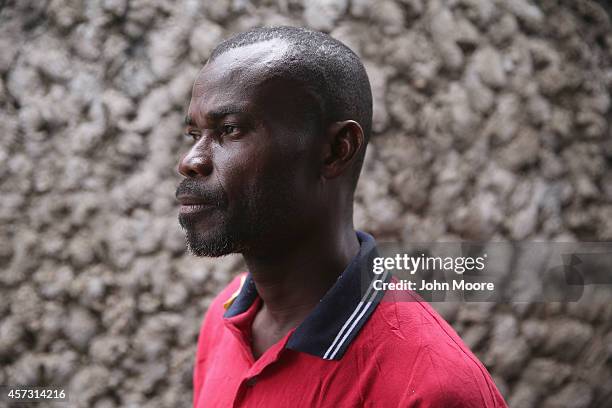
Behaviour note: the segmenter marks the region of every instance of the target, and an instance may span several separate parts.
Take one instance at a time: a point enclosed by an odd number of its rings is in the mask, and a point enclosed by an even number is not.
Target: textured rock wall
[[[364,59],[373,84],[375,136],[370,147],[356,202],[356,225],[383,239],[430,241],[441,239],[491,239],[612,240],[612,130],[609,123],[612,82],[612,29],[604,7],[593,1],[463,0],[280,0],[178,0],[8,0],[0,4],[0,384],[62,384],[69,387],[74,405],[92,407],[135,406],[162,407],[190,405],[192,360],[200,321],[213,295],[241,266],[239,258],[197,259],[186,254],[173,200],[177,159],[189,142],[180,136],[184,111],[195,74],[216,43],[232,33],[258,25],[304,25],[329,32],[349,45]],[[606,294],[587,293],[588,300],[573,304],[435,304],[491,370],[500,389],[513,407],[612,407],[612,303]]]

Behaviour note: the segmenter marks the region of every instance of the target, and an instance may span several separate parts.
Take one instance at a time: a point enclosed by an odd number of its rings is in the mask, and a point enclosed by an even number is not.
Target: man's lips
[[[199,212],[205,210],[214,208],[216,206],[211,202],[198,197],[190,196],[178,196],[177,201],[181,204],[180,209],[180,213],[192,213]]]
[[[182,205],[210,205],[210,203],[203,199],[195,196],[193,196],[181,195],[177,197],[177,201]]]

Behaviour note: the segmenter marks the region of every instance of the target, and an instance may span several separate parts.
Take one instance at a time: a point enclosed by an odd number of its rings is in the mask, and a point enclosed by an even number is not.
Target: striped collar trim
[[[373,290],[372,283],[375,280],[389,281],[391,275],[386,272],[379,276],[374,274],[372,268],[373,259],[378,256],[375,240],[371,235],[357,231],[357,236],[360,243],[360,250],[340,276],[332,288],[328,291],[315,308],[296,329],[286,343],[286,348],[307,353],[328,360],[340,360],[363,326],[367,321],[384,295],[384,291]],[[246,277],[237,295],[224,314],[225,319],[245,312],[258,296],[254,282],[249,272]]]

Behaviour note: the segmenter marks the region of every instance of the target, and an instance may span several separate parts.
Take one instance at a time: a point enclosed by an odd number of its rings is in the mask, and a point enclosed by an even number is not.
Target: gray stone
[[[520,129],[515,139],[502,149],[499,150],[498,157],[498,161],[511,170],[516,171],[524,168],[535,163],[538,158],[538,152],[540,148],[540,142],[538,132],[530,128]]]
[[[457,44],[458,36],[458,29],[451,11],[443,7],[438,8],[432,5],[430,12],[431,16],[430,24],[430,28],[434,42],[445,66],[450,69],[458,69],[463,63],[463,54],[461,49]]]
[[[327,31],[331,31],[335,23],[347,10],[348,4],[348,0],[313,0],[305,2],[304,7],[304,18],[308,25],[318,30]]]
[[[522,369],[524,363],[529,359],[529,347],[524,339],[519,337],[506,340],[498,339],[493,341],[485,357],[485,361],[493,367],[495,371],[505,378],[511,379],[518,375]]]
[[[468,347],[472,350],[479,350],[480,346],[486,338],[488,331],[486,327],[478,325],[467,328],[462,334],[462,339]]]
[[[470,225],[464,225],[463,231],[465,236],[477,240],[486,240],[491,238],[498,226],[503,221],[503,214],[500,210],[500,202],[493,193],[483,192],[473,198],[469,205],[471,215],[466,219],[471,219]]]
[[[208,16],[214,21],[218,22],[222,22],[227,19],[230,15],[231,11],[231,0],[219,0],[221,1],[208,2],[204,3],[205,5],[205,10]]]
[[[109,12],[118,17],[124,16],[127,10],[127,0],[104,0],[103,5],[104,9]]]
[[[479,176],[478,182],[479,188],[489,190],[493,192],[498,196],[505,198],[514,188],[516,184],[516,175],[513,173],[499,166],[494,162],[490,162],[484,170]]]
[[[399,34],[403,31],[405,18],[403,9],[393,0],[385,0],[377,2],[373,7],[370,8],[370,16],[377,24],[381,26],[384,33],[390,35],[395,35]]]
[[[109,121],[115,123],[126,116],[131,115],[134,111],[135,107],[133,101],[123,93],[115,89],[106,89],[103,94],[102,99],[105,107],[109,113]]]
[[[13,316],[9,316],[0,321],[0,355],[4,358],[11,356],[16,350],[19,350],[20,342],[24,334],[24,329],[20,322]]]
[[[495,142],[500,143],[507,142],[514,137],[519,127],[521,106],[520,101],[515,94],[503,94],[498,97],[495,110],[485,125],[483,132],[485,135],[489,135],[493,137]]]
[[[79,355],[75,352],[71,350],[65,350],[52,353],[46,355],[43,364],[46,380],[50,383],[63,384],[67,384],[72,376],[74,375],[79,363]]]
[[[431,182],[431,178],[429,174],[411,169],[407,169],[393,176],[392,187],[400,198],[403,204],[412,209],[417,211],[421,209],[427,204],[428,198],[429,186]]]
[[[541,406],[544,408],[551,408],[555,407],[564,408],[586,408],[590,406],[593,399],[593,392],[590,386],[582,382],[573,382],[564,387],[557,393],[546,398]]]
[[[535,387],[531,384],[524,382],[519,382],[508,399],[507,398],[508,406],[517,407],[534,408],[538,407],[538,403],[540,396],[540,391]]]
[[[223,31],[222,27],[216,24],[208,22],[204,22],[197,25],[195,29],[192,31],[189,42],[192,51],[195,55],[196,60],[198,63],[202,63],[208,59],[212,50],[221,40],[223,35]]]
[[[389,113],[396,123],[400,123],[402,127],[408,134],[412,134],[418,130],[419,122],[419,117],[418,112],[420,105],[424,103],[424,97],[406,84],[394,82],[388,86],[387,101],[387,105],[389,108]]]
[[[545,358],[533,358],[526,367],[522,377],[525,382],[533,386],[537,389],[544,390],[554,390],[566,381],[572,372],[572,367],[565,364],[559,363],[551,359]]]
[[[514,14],[520,19],[531,26],[536,26],[540,24],[544,18],[544,15],[538,6],[533,4],[528,0],[515,0],[510,2],[502,1],[498,1],[499,4],[506,9]]]
[[[503,45],[509,42],[511,42],[519,30],[518,23],[516,19],[513,14],[506,13],[495,23],[490,26],[488,32],[490,36],[492,41],[497,45]]]
[[[462,0],[458,2],[466,7],[466,14],[471,20],[480,25],[484,26],[490,22],[491,20],[498,12],[493,2],[486,0]]]
[[[477,73],[484,84],[494,88],[499,88],[505,86],[507,79],[505,70],[502,62],[502,58],[498,51],[491,47],[484,47],[477,51],[472,58],[471,65],[473,65],[467,69],[472,69]]]
[[[44,358],[38,353],[28,353],[23,355],[10,366],[6,368],[9,378],[13,381],[19,384],[35,386],[40,383],[43,379],[41,376]]]
[[[549,324],[549,336],[543,347],[544,351],[548,353],[557,354],[562,359],[566,361],[576,358],[591,339],[593,334],[593,330],[589,325],[573,320],[566,318],[553,319]]]
[[[375,132],[383,132],[387,126],[389,119],[389,117],[386,106],[387,78],[390,72],[382,67],[366,63],[365,65],[369,78],[372,90],[373,102],[373,112],[372,127]]]
[[[460,308],[457,318],[459,321],[470,324],[481,324],[487,321],[492,311],[494,305],[491,303],[469,303]]]
[[[126,338],[122,336],[101,336],[94,339],[89,348],[89,355],[91,356],[92,360],[107,365],[112,365],[121,360],[129,348],[129,344]]]
[[[88,367],[84,367],[75,374],[69,385],[69,394],[74,402],[83,406],[90,405],[96,398],[103,395],[112,387],[112,383],[110,380],[110,372],[105,367],[97,365]]]
[[[348,21],[350,22],[342,22],[329,34],[334,38],[340,41],[346,45],[361,58],[363,57],[363,47],[364,43],[363,39],[360,35],[367,26],[362,23]],[[355,4],[355,1],[350,4]]]
[[[495,101],[493,91],[492,91],[482,83],[479,76],[474,72],[467,71],[465,79],[465,82],[467,94],[471,108],[476,111],[482,113],[488,113],[494,105]]]
[[[8,38],[10,37],[3,37],[0,40],[0,72],[4,73],[8,71],[12,63],[14,58],[17,54],[18,50],[18,44]]]
[[[44,263],[34,275],[34,280],[38,285],[41,294],[45,297],[51,299],[56,299],[65,294],[66,294],[74,275],[72,268],[66,265],[59,265],[52,263]]]
[[[424,10],[423,0],[399,0],[399,1],[404,7],[408,12],[410,17],[416,17],[420,15],[421,15]]]
[[[90,341],[98,332],[98,325],[95,316],[85,308],[72,308],[69,315],[67,317],[67,321],[64,330],[65,334],[70,340],[74,346],[80,349],[85,349]]]

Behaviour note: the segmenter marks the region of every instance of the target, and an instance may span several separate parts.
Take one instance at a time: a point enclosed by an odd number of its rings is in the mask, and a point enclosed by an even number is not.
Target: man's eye
[[[225,134],[234,134],[239,132],[239,128],[237,126],[233,125],[223,125],[221,128],[222,133]]]
[[[187,137],[189,137],[193,139],[193,141],[196,141],[200,139],[201,135],[200,133],[196,132],[188,132],[184,135]]]

